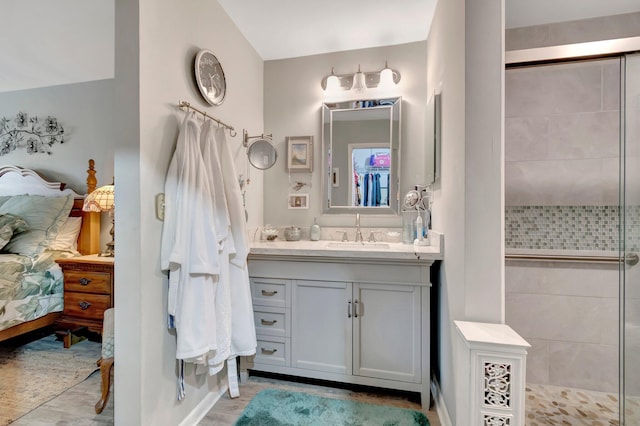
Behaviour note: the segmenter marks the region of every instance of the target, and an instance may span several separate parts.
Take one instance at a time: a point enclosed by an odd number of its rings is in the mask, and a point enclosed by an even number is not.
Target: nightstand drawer
[[[64,273],[64,285],[65,291],[107,294],[111,294],[111,274],[104,272],[73,270],[66,270]]]
[[[69,292],[65,291],[64,298],[64,315],[69,316],[78,317],[86,319],[93,319],[102,320],[104,311],[110,307],[111,297],[108,295],[103,295],[75,292]]]

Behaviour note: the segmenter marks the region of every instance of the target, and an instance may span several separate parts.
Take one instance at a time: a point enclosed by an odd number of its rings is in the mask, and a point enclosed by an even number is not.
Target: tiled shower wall
[[[505,202],[507,206],[618,206],[620,94],[619,60],[615,59],[508,69],[505,75]]]
[[[619,206],[508,206],[505,210],[505,248],[517,249],[570,250],[605,251],[618,252],[620,248],[619,223]],[[640,206],[636,205],[627,207],[626,215],[627,225],[627,250],[638,251],[638,241],[640,241]]]
[[[505,205],[505,246],[514,249],[579,250],[617,251],[619,246],[618,225],[619,135],[619,62],[615,59],[508,69],[505,75]],[[505,302],[506,322],[532,345],[527,360],[527,382],[615,392],[618,385],[618,326],[618,272],[616,263],[607,265],[573,262],[523,261],[507,260],[505,270],[506,294]]]
[[[573,250],[617,251],[619,247],[619,206],[507,206],[505,212],[505,247],[517,249]]]

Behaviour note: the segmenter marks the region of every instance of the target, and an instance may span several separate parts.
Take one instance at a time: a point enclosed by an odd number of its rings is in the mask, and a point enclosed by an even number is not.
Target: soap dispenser
[[[320,240],[321,229],[320,227],[317,223],[317,218],[314,218],[314,223],[310,228],[310,240],[312,241],[316,241]]]

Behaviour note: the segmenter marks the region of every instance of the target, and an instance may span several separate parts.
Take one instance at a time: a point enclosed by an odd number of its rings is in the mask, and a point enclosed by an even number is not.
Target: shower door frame
[[[505,68],[595,59],[620,58],[620,71],[621,75],[620,88],[620,176],[619,180],[620,244],[617,261],[619,265],[620,316],[619,321],[619,415],[620,424],[625,426],[626,411],[625,402],[626,396],[625,383],[631,380],[625,367],[625,343],[626,339],[625,328],[626,306],[625,302],[626,278],[626,268],[637,264],[637,253],[630,257],[626,252],[626,232],[627,228],[626,219],[626,128],[626,56],[630,54],[640,55],[640,37],[625,38],[527,49],[505,51]]]
[[[637,226],[636,221],[628,220],[627,198],[630,193],[627,183],[630,177],[627,153],[636,151],[639,145],[638,134],[634,135],[636,139],[630,141],[629,136],[634,134],[629,129],[629,125],[640,123],[640,75],[636,76],[631,86],[635,87],[636,93],[630,93],[628,81],[630,76],[628,70],[629,57],[640,64],[640,51],[621,54],[620,67],[620,103],[621,107],[620,126],[620,239],[621,246],[620,251],[621,256],[620,269],[620,362],[620,392],[619,396],[620,406],[620,424],[625,425],[627,420],[636,422],[640,419],[637,416],[632,419],[628,417],[627,400],[632,396],[628,394],[628,383],[636,383],[640,379],[637,369],[633,371],[632,363],[628,363],[627,351],[637,349],[628,347],[629,334],[627,328],[627,321],[637,316],[627,314],[631,311],[627,296],[630,284],[637,286],[638,282],[630,282],[626,271],[637,263],[637,253],[627,251],[637,247],[638,241],[632,241],[630,237],[634,235],[633,225]],[[630,114],[639,114],[635,122],[630,118]],[[634,98],[638,100],[635,106],[631,104]],[[633,194],[632,199],[637,199],[639,194]]]

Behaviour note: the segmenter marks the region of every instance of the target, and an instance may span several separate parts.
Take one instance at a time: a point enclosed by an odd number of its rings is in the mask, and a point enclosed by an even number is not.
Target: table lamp
[[[115,251],[114,230],[115,226],[114,217],[114,202],[115,198],[114,193],[114,184],[110,185],[105,185],[96,189],[86,197],[83,206],[83,211],[94,212],[101,212],[108,211],[112,222],[112,226],[110,231],[111,241],[106,245],[106,249],[99,256],[114,257]]]

